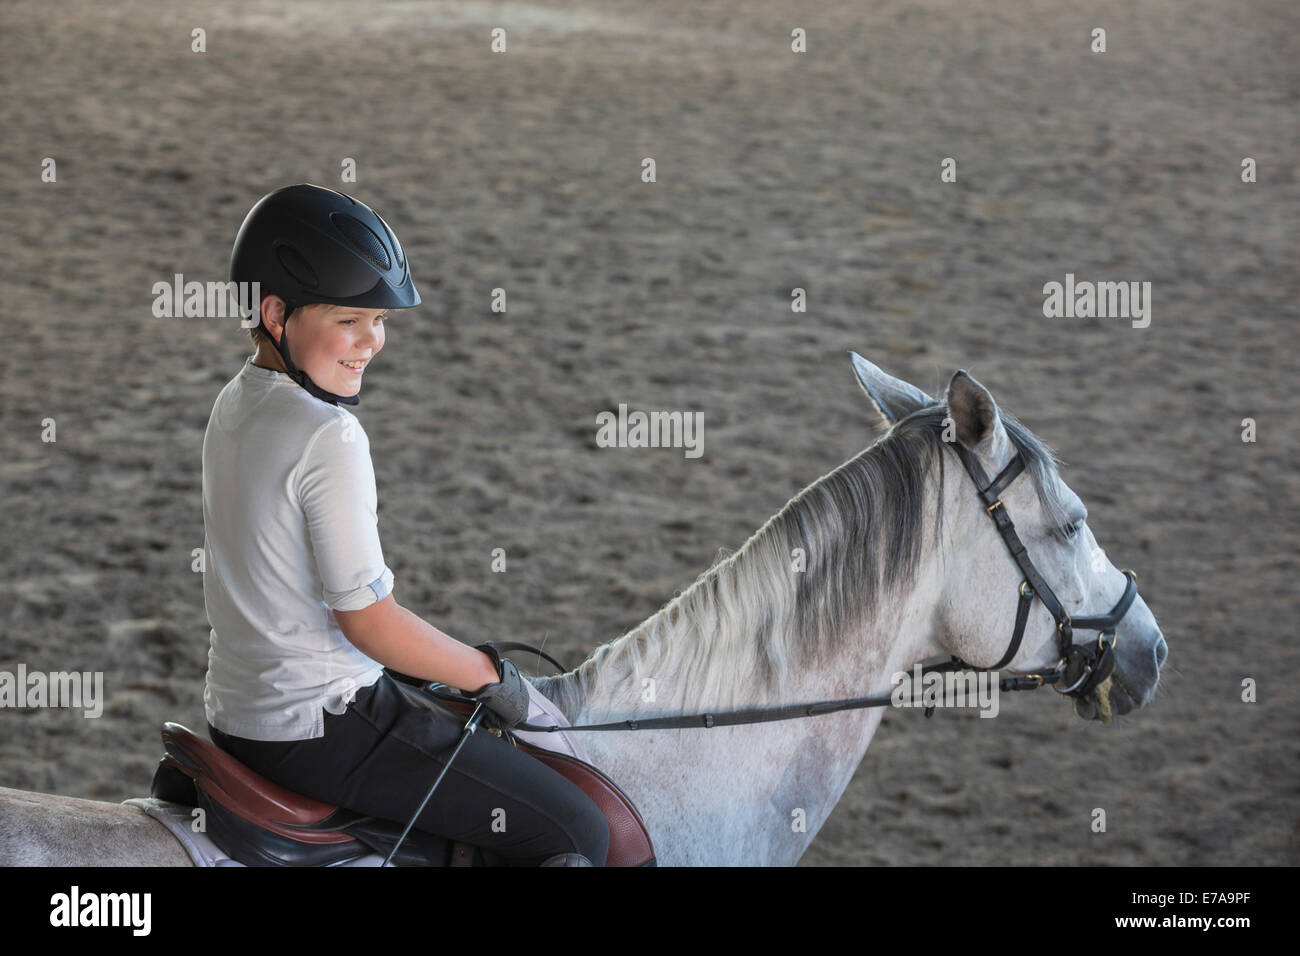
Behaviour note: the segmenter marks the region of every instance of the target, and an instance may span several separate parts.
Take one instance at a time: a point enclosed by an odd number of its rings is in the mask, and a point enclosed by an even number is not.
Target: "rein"
[[[1057,693],[1082,699],[1103,684],[1113,672],[1117,627],[1137,596],[1136,573],[1125,568],[1126,587],[1117,604],[1105,615],[1071,618],[1030,559],[999,495],[1026,469],[1021,452],[990,482],[975,456],[959,444],[951,443],[985,504],[985,509],[1024,576],[1013,634],[1006,653],[993,667],[981,668],[970,665],[954,655],[948,662],[920,667],[920,674],[967,671],[978,673],[998,670],[1014,659],[1022,641],[1032,602],[1038,597],[1056,622],[1060,656],[1056,667],[1033,674],[1000,678],[998,686],[1001,692],[1032,690],[1048,685],[1065,684]],[[850,710],[889,706],[894,696],[889,694],[722,712],[622,720],[596,724],[557,726],[520,723],[514,729],[530,732],[638,730],[708,728],[794,719]],[[499,651],[524,650],[542,657],[564,673],[566,669],[550,656],[525,642],[491,642]],[[439,698],[474,703],[471,699],[440,684],[429,684],[429,691]],[[1074,629],[1099,631],[1096,645],[1077,645],[1072,642]],[[928,704],[923,713],[930,718],[935,707]]]
[[[576,730],[591,730],[600,731],[705,728],[788,720],[850,710],[889,706],[892,702],[892,693],[837,700],[809,702],[764,708],[750,708],[727,712],[631,719],[597,724],[555,726],[520,723],[511,730],[549,732]],[[1052,683],[1059,679],[1059,672],[1049,671],[1040,674],[1000,678],[999,691],[1006,692],[1037,689],[1045,683]],[[966,670],[980,671],[991,670],[971,667],[954,656],[948,663],[921,666],[921,675]],[[442,684],[434,683],[426,686],[439,699],[468,704],[475,703],[472,698],[459,693]],[[491,642],[499,651],[520,650],[541,654],[534,646],[521,642]],[[568,670],[543,653],[543,656],[563,673]],[[924,711],[926,718],[932,716],[935,706],[925,706]]]

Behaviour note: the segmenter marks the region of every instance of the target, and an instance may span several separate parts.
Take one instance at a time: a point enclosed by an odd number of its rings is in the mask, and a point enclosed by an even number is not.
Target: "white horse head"
[[[860,383],[888,425],[929,415],[943,417],[944,439],[957,442],[974,455],[989,477],[999,474],[1019,452],[1025,459],[1025,472],[1002,492],[1001,499],[1033,564],[1071,617],[1100,616],[1116,605],[1128,582],[1096,542],[1083,501],[1060,477],[1055,456],[1030,431],[1001,410],[988,390],[963,370],[953,374],[943,405],[853,352],[852,359]],[[948,458],[942,498],[943,510],[954,509],[942,526],[947,530],[942,552],[951,556],[941,573],[943,598],[936,607],[934,635],[938,653],[950,653],[975,666],[991,667],[1005,655],[1013,630],[1023,575],[991,521],[966,471],[955,457]],[[1092,697],[1076,701],[1076,711],[1085,719],[1125,713],[1144,705],[1152,698],[1168,648],[1153,615],[1139,594],[1119,624],[1115,636],[1116,665],[1105,702]],[[1037,673],[1055,666],[1060,658],[1056,622],[1041,601],[1032,603],[1023,643],[1005,669],[1021,673]],[[1076,644],[1098,641],[1097,633],[1085,631],[1073,634]]]

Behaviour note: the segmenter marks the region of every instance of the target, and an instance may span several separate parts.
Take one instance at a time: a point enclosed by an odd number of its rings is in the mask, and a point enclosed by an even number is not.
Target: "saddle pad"
[[[191,806],[151,798],[132,798],[122,802],[127,805],[135,806],[165,826],[185,848],[195,867],[243,867],[243,864],[231,858],[204,833],[195,831],[191,828],[195,819]],[[371,854],[337,866],[365,866],[380,867],[383,862],[383,855]]]
[[[590,763],[585,750],[579,740],[578,735],[562,731],[552,732],[527,732],[512,730],[511,733],[519,739],[539,748],[569,755],[586,763]],[[528,687],[531,699],[529,711],[528,722],[538,726],[568,726],[569,722],[554,703],[528,681]]]

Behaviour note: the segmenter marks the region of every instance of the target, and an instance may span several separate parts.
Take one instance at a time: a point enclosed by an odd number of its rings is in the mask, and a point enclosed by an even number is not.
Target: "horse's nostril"
[[[1168,654],[1168,647],[1163,637],[1160,637],[1156,643],[1155,648],[1155,655],[1157,668],[1161,667],[1166,659]]]

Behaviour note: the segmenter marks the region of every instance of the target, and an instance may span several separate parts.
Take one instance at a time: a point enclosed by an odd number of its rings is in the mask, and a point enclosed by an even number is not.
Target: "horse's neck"
[[[704,729],[586,732],[581,737],[592,761],[623,787],[645,818],[661,862],[667,865],[793,865],[811,842],[851,780],[884,713],[877,707],[776,722]],[[573,724],[672,714],[688,714],[885,694],[891,688],[891,676],[934,652],[933,625],[937,578],[936,563],[929,554],[919,564],[913,586],[876,611],[860,632],[829,644],[837,649],[814,655],[811,663],[774,691],[761,691],[731,706],[693,691],[659,694],[656,702],[642,700],[643,689],[623,682],[588,698],[568,716]],[[712,653],[691,673],[653,673],[657,686],[689,680],[691,688],[709,688],[712,669],[747,665]],[[699,639],[685,626],[678,633],[660,631],[659,640],[690,642]],[[672,655],[676,661],[701,662],[702,654],[683,652]]]

